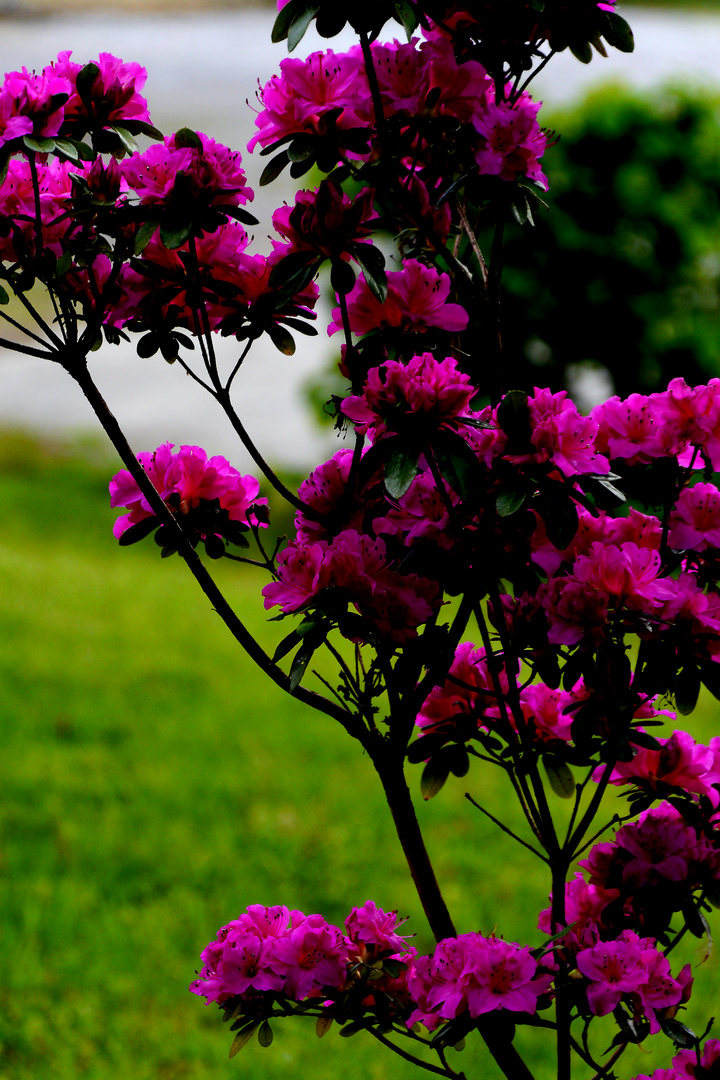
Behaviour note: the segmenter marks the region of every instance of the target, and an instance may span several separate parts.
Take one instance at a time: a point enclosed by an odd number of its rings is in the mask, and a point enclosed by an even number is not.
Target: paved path
[[[88,60],[103,50],[145,64],[150,72],[146,91],[155,123],[168,132],[184,124],[207,132],[221,141],[242,148],[253,129],[253,113],[245,100],[252,100],[258,79],[267,80],[286,53],[284,47],[268,44],[272,12],[256,11],[122,17],[99,13],[31,20],[0,20],[0,70],[44,65],[62,49],[72,48],[78,60]],[[227,453],[243,469],[247,465],[225,421],[182,372],[158,359],[139,361],[132,347],[103,350],[91,361],[97,380],[137,449],[148,449],[165,440],[202,443],[211,453]],[[701,84],[720,83],[720,16],[626,11],[636,33],[637,49],[632,57],[613,52],[607,61],[597,56],[587,68],[565,53],[554,60],[535,95],[551,105],[571,101],[597,80],[614,76],[646,87],[674,75]],[[302,403],[302,385],[327,366],[334,351],[325,337],[300,341],[297,356],[287,359],[262,342],[251,354],[236,388],[248,426],[269,458],[290,467],[310,464],[335,445],[333,436],[319,434]],[[92,429],[88,407],[64,374],[39,362],[0,352],[0,424],[18,424],[39,431]],[[293,194],[276,186],[261,192],[254,209],[261,221],[268,221],[272,207]],[[245,161],[252,183],[260,173],[257,155]],[[323,46],[318,38],[307,35],[306,51]],[[222,346],[229,363],[237,346],[225,341]],[[261,225],[258,229],[259,248],[263,247]]]

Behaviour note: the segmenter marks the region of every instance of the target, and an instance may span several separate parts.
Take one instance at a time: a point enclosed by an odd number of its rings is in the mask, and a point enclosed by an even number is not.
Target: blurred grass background
[[[320,1043],[305,1022],[276,1024],[276,1040],[268,1051],[252,1045],[228,1062],[230,1037],[216,1010],[187,992],[201,949],[218,928],[254,902],[318,911],[340,925],[351,906],[372,898],[387,909],[400,908],[421,951],[432,946],[371,767],[343,732],[269,686],[238,650],[177,558],[162,562],[152,542],[121,550],[112,537],[106,483],[116,466],[91,444],[63,447],[7,433],[0,438],[0,682],[3,752],[0,756],[0,917],[4,929],[0,963],[0,1077],[4,1080],[165,1080],[225,1078],[409,1078],[414,1070],[361,1035],[348,1042],[332,1032]],[[521,828],[498,776],[477,768],[419,809],[441,882],[460,930],[497,931],[512,940],[537,942],[536,912],[546,904],[547,884],[531,856],[509,843],[462,798],[465,790]],[[279,635],[259,604],[260,581],[246,568],[221,565],[219,578],[249,625],[268,643]],[[689,1017],[703,1026],[720,992],[720,967],[713,957],[703,970]],[[552,1051],[547,1036],[520,1035],[539,1080],[549,1080]],[[671,1049],[662,1039],[653,1057],[640,1054],[622,1070],[628,1077],[668,1063]],[[495,1075],[474,1042],[456,1062],[471,1076]],[[716,706],[706,703],[691,726],[698,739],[717,731]],[[676,963],[697,953],[692,940]]]

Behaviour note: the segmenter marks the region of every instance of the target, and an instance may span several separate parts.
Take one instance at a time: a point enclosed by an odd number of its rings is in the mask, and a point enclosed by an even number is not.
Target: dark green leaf
[[[690,900],[682,906],[681,912],[686,923],[688,930],[696,937],[701,938],[707,934],[710,936],[710,931],[704,913]]]
[[[294,19],[288,31],[288,51],[292,53],[302,39],[311,22],[319,10],[319,5],[314,4],[304,10],[306,11]]]
[[[694,663],[688,663],[678,671],[675,681],[674,694],[677,710],[684,716],[691,714],[696,706],[701,684],[700,673]]]
[[[158,518],[154,516],[145,518],[131,526],[122,533],[119,539],[120,546],[128,546],[141,540],[148,536],[158,527],[159,523]]]
[[[337,293],[345,295],[351,291],[355,284],[355,274],[351,265],[347,262],[339,258],[332,260],[330,279],[333,290]]]
[[[119,125],[111,125],[110,129],[117,135],[124,148],[131,154],[138,152],[138,145],[133,135],[125,128]]]
[[[151,331],[138,340],[136,348],[138,356],[144,358],[148,358],[154,355],[160,347],[160,337],[156,332]]]
[[[408,41],[410,43],[413,32],[417,28],[419,21],[416,9],[408,0],[396,0],[395,7],[395,17],[405,29]]]
[[[272,43],[278,43],[288,38],[291,26],[297,20],[303,20],[309,10],[314,16],[321,6],[305,0],[291,0],[281,10],[278,14],[272,29],[271,37]]]
[[[577,533],[578,527],[578,516],[576,502],[568,495],[550,500],[537,509],[544,522],[548,537],[552,544],[561,551],[568,547]]]
[[[527,394],[522,391],[510,391],[502,399],[497,410],[497,422],[510,441],[507,452],[511,454],[521,454],[527,452],[530,445],[531,425]]]
[[[352,254],[362,269],[365,280],[373,295],[380,303],[384,303],[387,298],[388,286],[387,277],[385,271],[385,260],[381,251],[377,248],[364,244],[353,244]]]
[[[177,249],[186,243],[192,233],[193,225],[192,221],[183,221],[171,220],[161,223],[160,230],[160,239],[163,245],[169,250]]]
[[[711,694],[718,700],[720,700],[720,664],[710,661],[701,663],[701,678],[703,683]]]
[[[64,252],[58,260],[56,266],[56,272],[59,277],[68,272],[72,265],[72,256],[70,252]]]
[[[91,62],[82,67],[76,77],[76,90],[81,100],[88,110],[92,113],[92,98],[91,93],[93,85],[100,73],[99,66]]]
[[[268,281],[269,285],[273,288],[285,288],[289,291],[294,292],[301,291],[313,278],[320,264],[318,257],[312,252],[292,252],[280,260],[272,269]]]
[[[328,1016],[318,1016],[316,1023],[316,1033],[318,1038],[322,1038],[331,1029],[333,1022],[333,1018]]]
[[[509,517],[523,506],[528,495],[527,489],[506,489],[500,492],[496,499],[496,506],[497,512],[500,517]]]
[[[419,448],[405,445],[393,451],[385,466],[384,482],[386,490],[391,498],[398,499],[404,495],[410,486],[416,475],[419,455]]]
[[[291,667],[289,688],[291,692],[295,690],[299,684],[308,666],[316,647],[312,641],[301,645],[293,659]]]
[[[31,150],[38,153],[51,153],[55,148],[56,143],[54,138],[35,137],[28,134],[23,137],[23,142],[26,147]]]
[[[311,133],[303,133],[294,137],[287,149],[288,156],[291,162],[303,161],[313,156],[318,148],[318,140],[317,136]]]
[[[140,256],[147,245],[158,227],[157,221],[146,221],[141,224],[134,238],[134,255]]]
[[[661,744],[653,736],[646,732],[633,729],[628,737],[630,742],[634,745],[653,750],[662,750]]]
[[[289,163],[289,158],[287,150],[283,150],[269,161],[262,173],[259,182],[259,186],[265,186],[275,180],[283,171]]]
[[[282,326],[274,321],[270,321],[264,328],[273,343],[278,350],[285,355],[293,355],[296,349],[295,342],[291,334]]]
[[[0,305],[5,305],[9,303],[9,296],[6,290],[0,284]]]
[[[569,43],[570,50],[577,59],[584,64],[590,63],[593,55],[590,43],[586,41],[579,40],[574,42]]]
[[[132,134],[142,134],[154,140],[159,141],[163,140],[163,135],[160,130],[148,122],[136,119],[125,119],[124,123]]]
[[[674,1019],[670,1020],[664,1020],[660,1020],[663,1032],[672,1040],[677,1047],[685,1049],[694,1047],[698,1041],[696,1035],[689,1027]]]
[[[249,1042],[258,1026],[258,1022],[254,1021],[237,1033],[233,1042],[228,1057],[232,1058]]]
[[[421,792],[423,797],[426,801],[434,797],[443,787],[448,777],[450,770],[449,764],[445,761],[440,752],[428,761],[424,769],[421,779]]]
[[[261,1025],[258,1032],[258,1040],[260,1045],[264,1047],[268,1047],[272,1044],[273,1038],[273,1033],[269,1023],[266,1019]]]
[[[174,136],[175,144],[177,148],[188,148],[202,152],[203,147],[202,142],[198,134],[188,127],[183,127],[176,132]]]
[[[345,1038],[351,1037],[361,1031],[365,1030],[365,1024],[361,1021],[357,1021],[347,1024],[339,1030],[339,1035]]]
[[[628,23],[618,14],[614,12],[606,12],[605,16],[608,26],[602,31],[603,35],[610,45],[622,52],[629,53],[634,52],[634,39],[632,30]]]
[[[564,761],[554,755],[544,754],[542,758],[546,773],[552,789],[560,798],[567,799],[574,797],[576,786],[575,779],[569,765]]]
[[[60,138],[54,140],[56,149],[62,152],[65,156],[74,161],[79,160],[79,153],[75,143],[68,139],[58,139]]]

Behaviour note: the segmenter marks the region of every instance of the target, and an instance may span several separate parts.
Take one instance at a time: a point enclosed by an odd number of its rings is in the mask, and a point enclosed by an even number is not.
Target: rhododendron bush
[[[420,956],[402,919],[357,896],[343,927],[279,904],[234,911],[204,951],[190,991],[219,1007],[234,1033],[232,1056],[254,1035],[268,1047],[276,1018],[313,1017],[318,1034],[366,1032],[385,1049],[439,1076],[459,1077],[445,1053],[472,1035],[484,1039],[501,1075],[516,1080],[534,1076],[513,1041],[519,1024],[556,1045],[557,1076],[620,1077],[625,1049],[660,1035],[673,1062],[653,1076],[708,1077],[718,1074],[718,1042],[682,1021],[695,976],[672,952],[684,935],[709,935],[707,915],[720,900],[720,735],[704,746],[680,726],[703,688],[720,698],[720,378],[694,387],[679,376],[652,394],[610,399],[583,416],[567,394],[518,384],[503,341],[500,293],[505,222],[525,223],[527,245],[548,184],[542,163],[553,141],[527,88],[536,72],[567,47],[583,62],[610,46],[631,51],[631,31],[610,4],[590,0],[468,0],[465,6],[431,0],[280,3],[274,36],[294,49],[312,21],[326,38],[351,23],[359,43],[286,60],[260,92],[252,152],[265,159],[261,185],[286,170],[309,185],[274,213],[271,254],[252,253],[248,162],[204,133],[183,129],[164,138],[153,126],[143,97],[144,69],[106,54],[83,65],[64,52],[40,73],[10,72],[0,90],[0,315],[14,330],[3,346],[59,364],[80,387],[126,466],[109,483],[120,545],[155,539],[164,557],[179,553],[235,639],[278,686],[342,726],[377,772],[404,855],[437,946]],[[495,926],[456,927],[424,844],[412,793],[436,797],[451,775],[483,792],[482,776],[496,769],[526,823],[517,832],[473,795],[468,802],[501,829],[519,859],[539,859],[548,881],[521,943],[505,939],[501,914]],[[332,293],[328,333],[337,344],[346,392],[331,401],[344,442],[292,492],[275,474],[236,411],[244,359],[261,336],[291,357],[297,334],[315,335],[320,279]],[[224,458],[176,441],[135,453],[87,371],[90,351],[133,339],[141,356],[174,364],[216,400],[256,464],[256,475],[243,475]],[[262,568],[268,578],[261,595],[276,632],[275,655],[269,656],[232,608],[208,568],[221,558]],[[267,527],[281,498],[295,510],[294,533],[273,547]],[[217,334],[237,340],[236,361],[229,366],[216,355]],[[50,306],[36,306],[37,285],[48,290]]]

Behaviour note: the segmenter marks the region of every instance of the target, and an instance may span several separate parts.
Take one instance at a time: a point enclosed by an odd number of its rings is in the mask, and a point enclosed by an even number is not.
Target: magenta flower
[[[286,58],[280,62],[280,75],[274,75],[258,94],[264,109],[257,115],[256,124],[260,131],[249,141],[248,151],[252,152],[258,143],[264,147],[288,134],[323,130],[323,119],[330,110],[341,109],[337,125],[342,128],[360,127],[367,120],[370,97],[360,46],[355,46],[346,54],[337,54],[330,50],[313,53],[305,60]]]
[[[720,774],[717,770],[715,756],[710,748],[696,742],[688,732],[675,731],[669,739],[658,739],[662,749],[639,748],[632,761],[616,763],[610,778],[611,783],[621,785],[640,780],[654,788],[659,783],[677,787],[689,792],[706,795],[716,809],[720,802],[720,795],[715,785],[720,784]],[[592,777],[598,781],[603,770],[601,766]]]
[[[707,548],[720,548],[720,492],[715,485],[708,483],[700,483],[683,489],[670,515],[669,521],[668,542],[672,548],[703,551]]]
[[[360,908],[354,907],[345,920],[348,940],[354,944],[366,962],[373,963],[377,955],[396,954],[402,956],[407,954],[409,947],[405,938],[397,933],[397,911],[385,912],[372,901],[368,901]]]
[[[52,137],[59,133],[64,117],[64,105],[72,89],[70,82],[49,69],[38,75],[24,68],[20,71],[7,73],[0,89],[0,145],[29,134],[42,137]]]
[[[406,641],[416,636],[416,628],[428,619],[439,603],[437,583],[414,574],[399,574],[389,566],[385,544],[353,529],[345,529],[329,542],[290,545],[281,552],[277,561],[278,579],[262,589],[266,609],[278,605],[287,613],[299,610],[313,603],[321,603],[322,590],[332,587],[335,591],[333,602],[352,603],[358,611],[374,623],[379,632],[395,641]]]
[[[416,724],[426,734],[439,726],[468,716],[475,718],[479,724],[487,717],[495,719],[500,715],[494,688],[494,681],[488,669],[484,647],[477,648],[470,642],[463,642],[458,646],[446,680],[442,686],[435,686],[425,700],[416,719]],[[504,667],[499,674],[501,690],[507,694],[509,687],[508,677]]]
[[[450,550],[457,543],[457,530],[453,528],[447,508],[429,468],[425,468],[415,478],[406,492],[397,502],[397,506],[391,506],[383,516],[376,517],[373,521],[373,529],[377,534],[399,537],[407,547],[421,540],[434,543],[443,550]],[[447,495],[452,505],[458,506],[461,499],[451,490]]]
[[[355,334],[364,334],[376,328],[398,328],[408,331],[424,331],[431,327],[453,333],[465,329],[469,320],[467,312],[458,304],[446,302],[450,289],[450,279],[448,275],[426,266],[415,259],[408,259],[403,264],[402,270],[387,272],[388,294],[384,302],[378,301],[364,280],[360,279],[347,297],[350,328]],[[337,308],[333,310],[333,320],[327,329],[330,335],[342,329],[341,310]]]
[[[241,156],[198,131],[201,148],[177,144],[177,135],[167,136],[163,143],[154,143],[145,152],[134,154],[119,165],[123,178],[144,204],[164,203],[173,193],[179,174],[183,177],[184,189],[188,186],[193,197],[208,205],[216,203],[243,204],[253,199],[253,191],[246,184],[246,177],[241,165]]]
[[[587,992],[590,1009],[594,1015],[603,1016],[611,1012],[625,995],[632,993],[648,982],[648,971],[643,963],[641,939],[632,931],[624,931],[616,941],[600,941],[594,948],[581,951],[577,954],[576,961],[578,969],[590,982]]]
[[[345,982],[348,957],[348,943],[338,928],[326,922],[321,915],[303,916],[301,912],[293,912],[292,927],[287,933],[275,940],[267,962],[272,971],[283,978],[282,990],[290,1000],[300,1001],[309,996],[316,996],[326,988],[338,988]]]
[[[140,94],[147,79],[147,69],[134,62],[125,62],[109,53],[100,53],[96,65],[99,71],[89,90],[90,110],[78,93],[76,87],[77,76],[84,66],[71,60],[72,51],[63,51],[58,54],[58,59],[44,70],[69,81],[71,92],[65,108],[65,118],[71,130],[90,127],[108,127],[128,121],[150,122],[146,99]],[[88,125],[77,121],[89,121]]]
[[[481,174],[497,176],[504,180],[512,181],[523,174],[547,191],[548,182],[540,166],[540,160],[547,146],[547,136],[536,120],[541,103],[533,102],[529,94],[522,94],[512,106],[505,101],[495,102],[493,88],[489,87],[479,103],[471,122],[484,141],[474,156]]]
[[[485,938],[476,932],[440,941],[432,957],[420,957],[413,962],[408,982],[410,992],[418,1006],[409,1019],[408,1026],[419,1020],[431,1031],[443,1020],[453,1019],[467,1010],[472,1018],[500,1009],[516,1012],[536,1013],[539,997],[548,991],[553,981],[553,975],[539,973],[537,963],[530,953],[530,949],[498,938]]]
[[[405,424],[407,417],[413,414],[439,425],[467,413],[474,390],[469,376],[459,371],[456,360],[449,357],[439,363],[430,352],[413,357],[407,364],[392,360],[369,371],[362,395],[347,397],[342,404],[342,413],[355,422],[357,432],[370,433],[374,439]]]
[[[155,488],[174,514],[186,515],[202,503],[217,500],[221,508],[227,511],[228,519],[246,524],[261,524],[253,513],[253,507],[267,504],[267,498],[258,498],[259,483],[253,476],[243,476],[221,456],[209,458],[204,450],[196,446],[181,446],[176,454],[172,454],[173,444],[165,443],[154,452],[138,454],[138,460]],[[119,539],[127,529],[145,519],[154,516],[154,512],[128,470],[120,470],[110,482],[111,507],[127,507],[128,512],[117,519],[113,528],[114,535]]]
[[[650,397],[633,393],[626,399],[622,400],[616,396],[592,408],[591,417],[598,425],[596,447],[611,459],[625,459],[631,464],[651,462],[655,458],[667,456],[674,450],[671,442],[668,446],[668,432],[656,407],[656,402]]]

